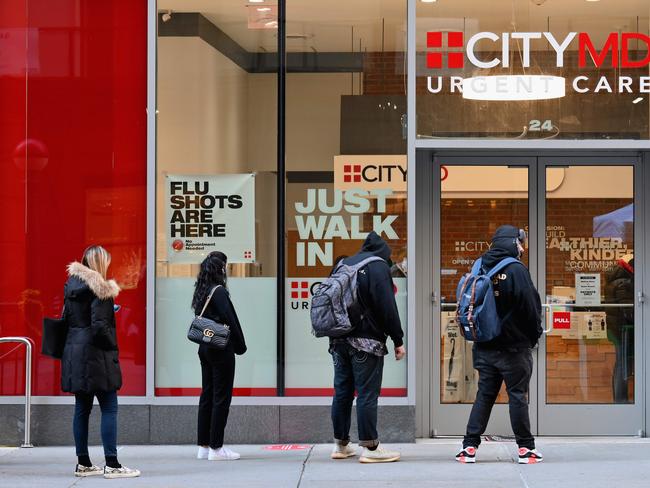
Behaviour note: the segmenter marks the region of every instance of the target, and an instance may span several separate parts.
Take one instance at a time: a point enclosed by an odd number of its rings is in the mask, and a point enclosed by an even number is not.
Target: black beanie
[[[519,228],[511,225],[503,225],[498,227],[492,239],[492,249],[503,249],[510,255],[518,258],[519,254],[517,243],[519,236]]]

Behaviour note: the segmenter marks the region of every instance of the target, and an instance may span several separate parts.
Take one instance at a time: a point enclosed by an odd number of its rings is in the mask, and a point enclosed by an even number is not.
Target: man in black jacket
[[[541,462],[543,458],[540,452],[535,449],[535,440],[531,433],[527,398],[533,366],[532,351],[543,331],[541,324],[541,302],[527,269],[522,263],[511,263],[493,278],[493,286],[498,315],[501,321],[502,333],[490,342],[475,343],[473,349],[473,366],[479,373],[478,391],[469,419],[462,449],[455,458],[460,462],[475,463],[475,454],[488,423],[491,411],[504,381],[509,399],[509,410],[511,423],[519,449],[519,464],[529,464]],[[524,231],[510,225],[503,225],[496,230],[490,250],[482,256],[482,269],[487,272],[503,259],[509,257],[522,258],[526,236]]]
[[[349,312],[354,329],[348,336],[331,340],[330,351],[333,357],[335,374],[334,381],[335,392],[331,412],[336,443],[331,459],[345,459],[356,454],[349,444],[350,418],[355,389],[357,393],[357,420],[360,446],[364,448],[359,461],[366,463],[391,462],[400,459],[400,453],[386,450],[379,446],[377,430],[377,407],[382,379],[384,356],[388,353],[386,342],[388,336],[394,343],[396,360],[400,360],[407,354],[403,342],[403,334],[394,295],[394,289],[390,271],[390,248],[383,239],[373,231],[367,237],[359,253],[343,260],[344,264],[353,265],[371,256],[379,256],[381,260],[372,261],[358,271],[358,292],[361,305],[360,313]]]

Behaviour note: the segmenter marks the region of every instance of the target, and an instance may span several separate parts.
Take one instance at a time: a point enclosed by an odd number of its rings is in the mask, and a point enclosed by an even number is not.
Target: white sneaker
[[[105,465],[104,472],[104,478],[108,479],[123,478],[130,478],[139,477],[141,474],[140,470],[128,468],[124,466],[117,468],[112,468]]]
[[[206,447],[199,446],[197,454],[197,459],[201,460],[206,459],[208,459],[209,449],[210,448]]]
[[[535,449],[531,450],[526,448],[519,448],[518,451],[519,458],[518,461],[519,464],[531,464],[542,463],[543,459],[542,453]]]
[[[352,448],[350,444],[343,445],[336,443],[334,448],[331,454],[331,459],[345,459],[356,455],[356,451]]]
[[[362,463],[381,463],[398,461],[401,456],[399,452],[395,451],[385,450],[379,444],[375,450],[369,450],[368,448],[364,448],[361,456],[359,460]]]
[[[240,454],[233,451],[225,447],[222,447],[216,450],[209,448],[208,460],[213,461],[224,461],[237,460],[241,458]]]
[[[75,477],[85,477],[99,475],[103,475],[103,469],[98,466],[94,465],[89,467],[77,464],[75,470]]]

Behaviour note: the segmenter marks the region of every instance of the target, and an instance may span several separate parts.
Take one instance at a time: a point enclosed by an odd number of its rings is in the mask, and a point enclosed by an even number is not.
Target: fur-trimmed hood
[[[90,289],[100,300],[104,300],[117,297],[120,291],[120,288],[114,280],[107,280],[103,278],[101,274],[78,262],[74,262],[67,265],[67,270],[70,277],[76,277],[87,285]]]

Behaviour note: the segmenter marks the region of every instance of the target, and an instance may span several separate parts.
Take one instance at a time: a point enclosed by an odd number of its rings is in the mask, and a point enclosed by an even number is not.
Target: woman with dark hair
[[[203,316],[224,324],[230,328],[230,337],[227,347],[222,350],[205,345],[199,345],[198,355],[200,359],[202,375],[202,392],[200,398],[198,414],[198,459],[219,460],[235,460],[240,458],[239,454],[223,446],[224,436],[231,400],[235,371],[235,354],[240,355],[246,353],[246,346],[242,330],[226,286],[226,273],[227,257],[223,252],[213,251],[201,263],[195,286],[192,307],[196,315],[200,314],[208,301]]]

